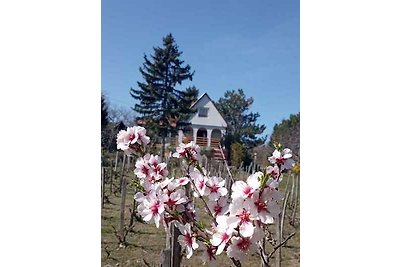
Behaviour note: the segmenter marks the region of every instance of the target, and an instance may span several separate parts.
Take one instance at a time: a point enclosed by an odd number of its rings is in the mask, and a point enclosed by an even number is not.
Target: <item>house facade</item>
[[[192,104],[192,108],[196,109],[198,111],[192,115],[189,120],[191,124],[178,132],[178,142],[181,143],[181,142],[185,143],[193,141],[201,147],[218,148],[222,137],[226,134],[227,123],[221,115],[215,106],[213,102],[206,92],[196,101]]]

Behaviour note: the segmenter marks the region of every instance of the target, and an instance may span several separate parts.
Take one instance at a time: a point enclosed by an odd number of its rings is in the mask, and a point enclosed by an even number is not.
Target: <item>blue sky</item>
[[[251,111],[260,113],[259,123],[267,125],[266,134],[270,135],[274,125],[290,115],[300,111],[300,19],[299,0],[217,1],[185,1],[181,0],[167,1],[131,1],[102,0],[102,90],[106,95],[111,105],[129,107],[134,105],[134,100],[128,92],[131,87],[137,88],[137,81],[143,81],[139,69],[143,62],[143,54],[153,54],[152,46],[162,46],[162,37],[171,32],[183,54],[182,59],[196,71],[192,81],[185,81],[182,85],[181,89],[194,85],[200,90],[200,94],[207,92],[213,100],[217,101],[228,90],[242,88],[248,97],[252,96],[254,100]]]

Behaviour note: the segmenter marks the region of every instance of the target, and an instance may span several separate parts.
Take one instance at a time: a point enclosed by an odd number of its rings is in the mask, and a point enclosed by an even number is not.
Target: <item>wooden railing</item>
[[[211,147],[214,148],[218,148],[219,150],[219,145],[221,140],[218,138],[211,138]]]
[[[200,146],[201,147],[207,147],[208,143],[208,141],[206,137],[197,137],[196,140],[196,144]],[[220,140],[219,138],[211,138],[211,147],[214,148],[219,148]],[[186,135],[185,137],[184,135],[183,142],[185,143],[189,143],[187,142],[193,141],[193,137],[188,135]]]
[[[196,144],[200,146],[201,147],[207,147],[208,141],[206,137],[197,137],[196,140]]]

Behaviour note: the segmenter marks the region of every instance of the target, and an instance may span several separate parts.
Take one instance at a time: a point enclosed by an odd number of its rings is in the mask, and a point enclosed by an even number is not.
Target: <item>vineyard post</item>
[[[110,197],[112,194],[113,178],[114,173],[113,168],[113,161],[111,161],[110,174]]]
[[[105,168],[103,167],[101,167],[101,207],[104,208],[105,191]]]
[[[293,202],[295,187],[295,178],[294,174],[290,174],[290,175],[292,179],[292,185],[290,199],[290,206],[292,209],[294,205]]]
[[[295,194],[295,198],[294,202],[295,201],[294,205],[293,210],[291,221],[290,221],[293,226],[294,226],[296,213],[298,201],[299,185],[299,175],[297,175],[296,178]]]
[[[281,225],[280,223],[282,215],[283,214],[279,213],[276,223],[276,228],[277,244],[280,244],[282,239],[281,238],[281,231],[280,227]],[[281,250],[280,248],[276,251],[275,260],[276,262],[275,267],[280,267],[281,265]]]
[[[252,172],[253,174],[257,171],[256,168],[257,154],[258,153],[254,153],[254,157],[253,160],[254,164],[253,165],[253,170]]]
[[[125,210],[126,192],[126,187],[127,181],[124,175],[124,174],[126,155],[124,155],[122,166],[121,179],[121,196],[120,215],[120,236],[123,236],[124,233],[123,233],[125,226]]]
[[[118,171],[117,170],[118,160],[118,155],[119,151],[117,150],[116,154],[115,163],[114,172]]]
[[[120,170],[121,175],[119,183],[119,190],[122,195],[122,187],[124,172],[125,167],[126,163],[126,156],[124,153],[123,158],[123,162],[121,168],[121,172]]]
[[[283,238],[283,231],[284,227],[285,213],[289,196],[290,195],[290,191],[286,191],[285,193],[285,197],[283,206],[281,214],[281,219],[279,223],[280,223],[280,227],[279,240],[280,242]],[[278,252],[280,257],[280,251],[281,249],[279,248]]]

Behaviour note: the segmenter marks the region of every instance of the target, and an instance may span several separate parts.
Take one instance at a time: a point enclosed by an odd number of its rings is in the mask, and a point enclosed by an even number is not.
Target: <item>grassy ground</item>
[[[105,204],[102,210],[101,221],[101,245],[102,265],[107,267],[116,266],[126,267],[131,266],[160,266],[160,254],[165,246],[165,232],[162,225],[157,229],[154,224],[148,225],[136,221],[132,232],[128,234],[127,238],[128,246],[125,248],[120,248],[112,226],[118,229],[119,225],[120,203],[121,199],[119,194],[110,194],[109,185],[106,185],[106,194],[110,202]],[[285,223],[283,239],[293,232],[297,234],[284,245],[281,250],[282,256],[281,266],[299,266],[300,258],[300,223],[299,219],[300,213],[300,206],[298,205],[294,227],[289,224],[289,218],[292,214],[292,210],[288,208],[286,211],[287,216]],[[199,266],[203,263],[199,257],[202,253],[197,249],[190,260],[183,257],[181,266]],[[127,194],[125,213],[126,224],[129,224],[130,215],[129,209],[133,204],[133,187],[129,184]],[[242,262],[242,266],[260,266],[260,259],[258,255],[254,255],[247,262]],[[233,266],[232,262],[224,255],[220,255],[218,258],[217,266]],[[284,190],[289,177],[285,177],[281,185],[282,190]],[[206,216],[205,211],[199,209],[200,217]],[[271,265],[275,267],[275,259],[271,259]],[[132,178],[134,173],[127,173],[128,177]],[[271,251],[272,247],[268,245],[267,253]],[[271,231],[275,232],[275,227],[271,225]],[[289,189],[291,188],[289,183]]]

